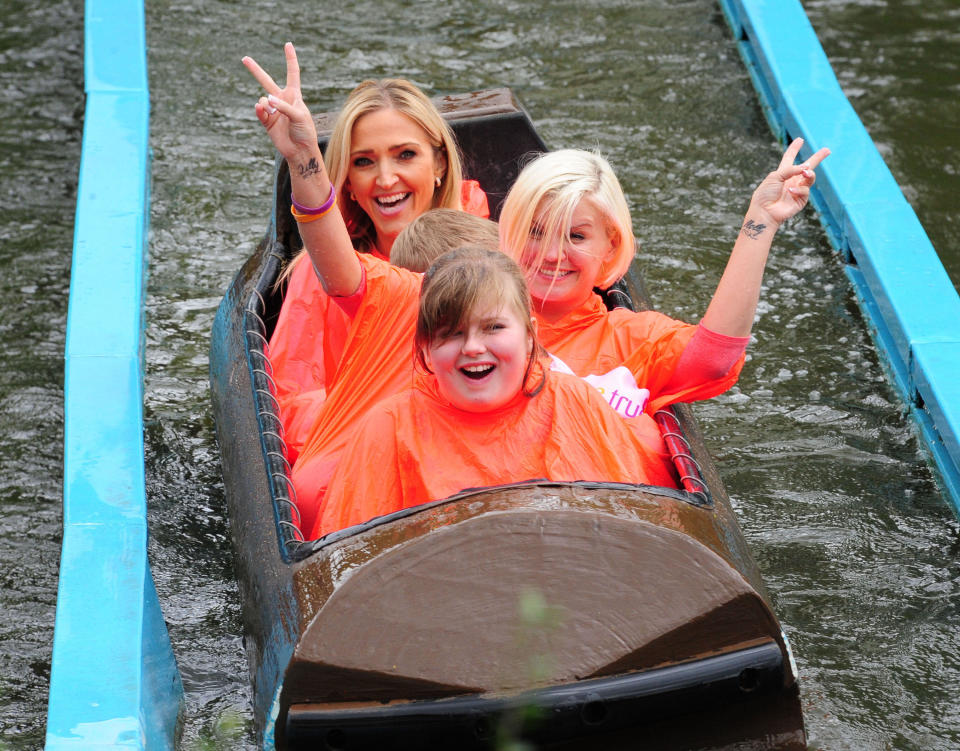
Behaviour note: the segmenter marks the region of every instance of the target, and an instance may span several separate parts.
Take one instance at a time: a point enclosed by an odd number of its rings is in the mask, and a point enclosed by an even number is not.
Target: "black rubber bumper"
[[[784,666],[780,647],[774,642],[689,663],[609,678],[586,680],[509,696],[473,695],[444,699],[385,704],[377,707],[324,709],[306,705],[291,707],[286,720],[286,748],[338,751],[369,749],[479,749],[496,747],[505,736],[538,746],[580,739],[584,741],[633,728],[724,706],[757,701],[783,691]]]

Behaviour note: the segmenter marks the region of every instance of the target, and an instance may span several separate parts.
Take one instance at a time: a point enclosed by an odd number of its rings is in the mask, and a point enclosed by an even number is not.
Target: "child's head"
[[[607,288],[625,274],[636,253],[629,208],[619,182],[608,162],[597,153],[568,149],[543,154],[525,166],[508,194],[500,218],[500,248],[524,267],[535,304],[541,307],[545,303],[575,308],[593,287]]]
[[[530,299],[523,275],[516,263],[502,253],[479,246],[463,246],[442,256],[427,270],[422,282],[415,342],[417,360],[425,370],[436,375],[440,391],[455,407],[474,412],[488,411],[502,407],[522,391],[532,397],[542,386],[542,382],[531,390],[524,390],[539,351],[530,309]]]
[[[435,260],[445,253],[463,245],[477,245],[497,252],[499,241],[497,223],[456,209],[436,208],[422,214],[403,229],[395,240],[390,252],[390,263],[417,272],[425,272]]]

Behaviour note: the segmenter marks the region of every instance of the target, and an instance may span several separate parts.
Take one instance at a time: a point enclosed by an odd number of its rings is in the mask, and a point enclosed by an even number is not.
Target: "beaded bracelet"
[[[319,207],[315,208],[303,206],[296,201],[291,191],[291,213],[298,223],[308,223],[319,219],[328,213],[336,205],[336,191],[335,186],[331,183],[330,193],[328,199]]]

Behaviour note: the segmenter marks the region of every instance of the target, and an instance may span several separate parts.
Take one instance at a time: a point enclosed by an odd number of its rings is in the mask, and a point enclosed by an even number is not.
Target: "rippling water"
[[[486,0],[400,4],[155,0],[147,8],[152,108],[153,189],[147,319],[146,454],[153,572],[188,696],[183,749],[252,749],[247,671],[218,459],[207,392],[207,354],[213,314],[230,279],[265,230],[273,155],[251,109],[258,89],[238,60],[248,53],[279,75],[284,40],[300,50],[306,97],[317,111],[333,107],[364,76],[407,75],[433,94],[507,85],[516,90],[548,144],[599,147],[616,167],[631,201],[641,251],[638,262],[659,309],[695,321],[708,302],[753,187],[779,157],[719,11],[712,0],[542,3]],[[846,280],[815,219],[806,215],[781,231],[769,267],[749,362],[736,389],[696,409],[798,660],[812,749],[952,749],[960,746],[960,526],[940,493],[911,426],[883,373]],[[80,2],[6,3],[0,13],[0,166],[0,282],[8,303],[0,322],[3,355],[0,458],[0,749],[35,749],[42,744],[60,539],[62,359],[74,197],[82,121],[82,8]],[[952,195],[957,195],[957,13],[954,0],[919,3],[822,0],[805,4],[845,87],[955,276],[960,268]]]
[[[960,291],[960,217],[956,209],[956,196],[960,195],[960,5],[954,0],[804,0],[803,4],[838,75],[838,79],[914,208],[951,276],[955,286]]]
[[[0,239],[0,296],[5,301],[0,318],[0,748],[35,749],[42,744],[52,639],[61,530],[62,420],[63,350],[75,198],[82,128],[82,2],[55,1],[39,4],[13,0],[0,7]]]

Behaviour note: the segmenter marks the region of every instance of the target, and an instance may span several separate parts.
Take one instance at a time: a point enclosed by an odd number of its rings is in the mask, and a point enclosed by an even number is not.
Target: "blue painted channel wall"
[[[719,0],[754,84],[770,126],[782,144],[801,135],[806,141],[801,158],[826,145],[833,154],[819,167],[813,200],[833,245],[842,255],[851,281],[888,372],[915,419],[939,470],[944,488],[956,511],[960,506],[960,299],[919,221],[842,90],[799,0]]]
[[[87,0],[85,7],[85,119],[78,189],[65,358],[64,524],[45,746],[46,750],[173,749],[184,695],[147,559],[147,519],[143,451],[143,316],[145,255],[149,209],[149,102],[143,5],[127,0]]]

